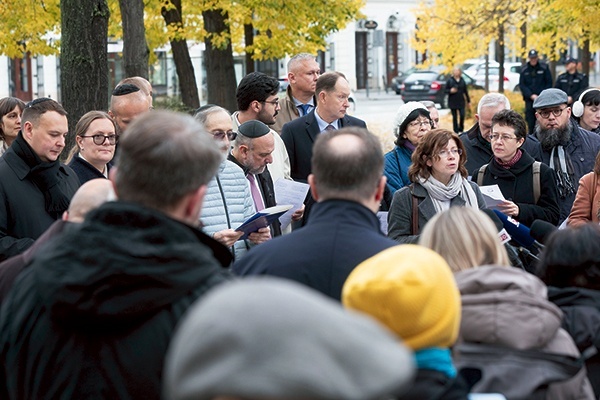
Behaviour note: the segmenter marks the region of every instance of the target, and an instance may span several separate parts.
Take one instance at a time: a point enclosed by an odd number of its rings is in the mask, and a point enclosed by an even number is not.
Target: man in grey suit
[[[303,182],[307,182],[307,178],[311,171],[312,147],[318,135],[325,130],[338,129],[348,126],[356,126],[366,128],[365,122],[361,120],[347,115],[346,111],[350,105],[348,99],[351,94],[349,84],[344,75],[339,72],[331,71],[323,74],[318,78],[315,91],[317,99],[317,107],[310,113],[284,125],[282,131],[282,138],[285,144],[290,160],[292,179]]]
[[[366,128],[366,123],[359,119],[347,115],[347,110],[350,105],[348,100],[351,93],[348,81],[342,73],[334,71],[323,73],[317,80],[315,92],[317,103],[316,108],[309,113],[284,125],[282,131],[282,138],[285,144],[289,157],[292,179],[296,181],[307,182],[308,175],[311,174],[311,161],[314,142],[320,133],[329,130],[335,130],[349,126],[356,126]],[[314,202],[309,191],[305,202],[306,206],[302,223],[305,224],[311,207]]]

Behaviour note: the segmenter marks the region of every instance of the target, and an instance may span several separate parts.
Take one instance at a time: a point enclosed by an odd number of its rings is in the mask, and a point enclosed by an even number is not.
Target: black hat
[[[238,133],[246,137],[251,138],[258,138],[264,136],[270,132],[270,128],[263,123],[257,120],[250,120],[238,126]]]
[[[577,59],[572,57],[568,57],[565,61],[565,65],[570,64],[568,63],[573,63],[577,64],[578,62],[578,60]]]
[[[528,54],[528,57],[531,58],[538,57],[538,53],[535,49],[531,49]]]

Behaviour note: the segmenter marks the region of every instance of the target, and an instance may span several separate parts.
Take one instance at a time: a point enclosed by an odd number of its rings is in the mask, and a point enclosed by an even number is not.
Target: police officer
[[[566,72],[558,76],[555,83],[555,87],[564,91],[568,96],[568,103],[570,107],[573,103],[573,101],[577,99],[577,97],[584,89],[588,87],[588,76],[577,71],[578,61],[577,59],[570,57],[566,59],[565,64]]]
[[[529,61],[521,69],[519,85],[525,103],[526,119],[530,134],[534,133],[533,132],[536,120],[535,115],[535,111],[533,108],[533,102],[543,90],[547,89],[552,87],[552,77],[548,65],[538,60],[538,53],[535,49],[531,49],[528,54]]]

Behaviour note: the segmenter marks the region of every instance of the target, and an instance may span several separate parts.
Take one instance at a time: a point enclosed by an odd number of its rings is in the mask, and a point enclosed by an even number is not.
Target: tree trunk
[[[108,106],[108,73],[107,46],[109,11],[106,0],[61,0],[60,4],[61,12],[61,53],[60,57],[62,106],[68,111],[69,131],[65,151],[61,154],[61,159],[65,159],[69,150],[74,144],[74,134],[75,126],[82,115],[91,110],[106,110]]]
[[[246,48],[247,48],[253,44],[254,30],[252,24],[245,24],[244,27],[245,44]],[[246,68],[245,73],[248,74],[255,71],[254,62],[253,58],[251,53],[245,52],[245,60]]]
[[[582,67],[582,73],[587,74],[585,75],[589,76],[590,70],[590,41],[589,39],[585,39],[582,44],[582,45],[580,49],[580,60]]]
[[[140,76],[148,80],[148,66],[149,50],[145,36],[144,17],[144,4],[143,0],[119,0],[119,4],[122,17],[123,37],[123,60],[125,73],[126,77]]]
[[[234,67],[232,47],[229,41],[224,49],[220,49],[213,46],[209,37],[205,41],[206,49],[204,54],[204,58],[206,63],[208,99],[208,103],[217,104],[227,109],[232,112],[238,109],[235,95],[237,86]],[[229,29],[225,22],[228,17],[227,14],[223,15],[220,10],[203,11],[204,26],[208,33],[221,33]]]
[[[525,55],[521,57],[521,61],[523,65],[524,64],[528,61],[527,57],[527,53],[529,49],[527,47],[527,25],[524,21],[520,28],[521,34],[522,35],[521,42],[521,53]]]
[[[504,93],[504,81],[505,71],[504,67],[505,57],[504,29],[504,25],[502,23],[499,27],[497,44],[498,44],[499,51],[497,55],[499,64],[500,64],[499,68],[499,72],[498,79],[499,79],[498,86],[498,93]]]
[[[200,106],[197,85],[194,72],[194,68],[191,60],[186,40],[180,39],[172,39],[170,43],[179,83],[181,95],[181,99],[184,104],[191,109],[196,109]],[[172,0],[168,1],[175,7],[163,7],[161,13],[167,25],[183,26],[182,17],[182,11],[181,0]]]

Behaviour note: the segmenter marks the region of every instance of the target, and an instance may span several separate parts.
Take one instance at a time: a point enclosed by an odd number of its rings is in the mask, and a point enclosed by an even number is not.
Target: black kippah
[[[132,84],[126,84],[128,83],[117,86],[113,91],[112,94],[114,96],[121,96],[140,91],[140,88]]]
[[[258,138],[264,136],[270,132],[270,128],[263,123],[257,120],[250,120],[238,126],[238,133],[246,137],[251,138]]]

